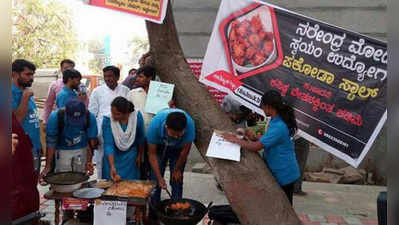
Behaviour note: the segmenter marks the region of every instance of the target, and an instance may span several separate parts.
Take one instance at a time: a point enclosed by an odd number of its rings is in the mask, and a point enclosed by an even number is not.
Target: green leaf
[[[13,34],[12,41],[12,59],[23,58],[32,61],[40,68],[58,67],[61,60],[67,58],[75,58],[78,48],[78,43],[76,30],[73,26],[72,19],[72,12],[64,5],[58,1],[52,0],[13,0],[12,20],[13,24],[12,30]]]

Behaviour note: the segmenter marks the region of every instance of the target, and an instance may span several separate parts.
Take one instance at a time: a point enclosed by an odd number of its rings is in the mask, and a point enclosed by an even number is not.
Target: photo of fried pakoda
[[[231,26],[228,40],[232,57],[235,63],[240,66],[257,66],[265,62],[272,53],[274,49],[274,44],[273,39],[274,37],[272,32],[266,32],[261,20],[260,15],[258,14],[249,19],[247,17],[241,21],[235,20],[231,22]]]

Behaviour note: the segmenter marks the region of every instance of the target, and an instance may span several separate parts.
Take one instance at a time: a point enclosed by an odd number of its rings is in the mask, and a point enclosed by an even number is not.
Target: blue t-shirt
[[[278,116],[277,116],[271,120],[269,127],[266,133],[261,137],[260,142],[264,145],[263,159],[273,175],[276,179],[279,184],[283,186],[291,183],[297,180],[300,176],[300,172],[298,164],[296,159],[294,143],[292,139],[289,134],[289,130],[287,126],[283,120]]]
[[[193,119],[184,111],[179,109],[166,109],[158,113],[151,121],[148,127],[147,132],[147,141],[152,144],[157,145],[164,145],[176,149],[182,148],[184,144],[191,143],[195,140],[195,127]],[[166,119],[168,115],[173,112],[180,112],[184,113],[187,119],[187,123],[184,132],[184,134],[181,138],[177,139],[168,136],[165,129]]]
[[[34,97],[32,96],[31,96],[28,103],[28,110],[26,115],[21,125],[29,137],[32,142],[33,146],[37,152],[36,153],[42,148],[40,138],[40,126],[38,114],[36,105],[34,101]],[[23,94],[23,90],[13,84],[12,85],[12,110],[14,111],[19,107],[22,97]]]
[[[56,105],[58,109],[65,107],[66,104],[68,100],[72,98],[77,97],[77,93],[73,90],[65,86],[57,95],[56,98]]]
[[[58,149],[67,150],[75,150],[88,147],[88,139],[93,139],[97,137],[98,133],[97,124],[95,116],[91,112],[89,117],[90,119],[87,130],[85,129],[86,124],[82,124],[78,126],[69,124],[65,114],[64,117],[64,128],[62,134],[58,133],[58,109],[50,114],[48,121],[47,128],[47,146]],[[59,134],[61,136],[58,140]]]

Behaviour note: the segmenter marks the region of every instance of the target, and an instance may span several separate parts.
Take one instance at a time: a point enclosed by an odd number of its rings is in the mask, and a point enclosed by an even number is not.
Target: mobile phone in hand
[[[80,84],[78,92],[79,95],[86,95],[87,93],[87,88],[84,84]]]

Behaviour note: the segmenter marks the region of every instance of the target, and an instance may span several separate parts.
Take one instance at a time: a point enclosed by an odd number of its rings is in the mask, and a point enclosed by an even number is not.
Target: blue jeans
[[[171,178],[181,151],[181,149],[177,149],[168,147],[165,150],[165,146],[157,146],[157,156],[160,172],[162,177],[164,177],[166,167],[169,161],[170,175],[170,180],[169,182],[172,189],[172,199],[174,200],[181,199],[183,194],[183,182],[177,182],[172,180]],[[155,205],[159,203],[160,201],[161,190],[158,185],[155,189],[154,195],[152,197],[152,203]],[[158,184],[157,178],[152,168],[151,170],[151,179],[155,181]],[[185,163],[184,163],[181,169],[182,177],[184,173]]]
[[[38,150],[34,148],[32,148],[33,160],[34,170],[40,174],[41,161],[40,156],[41,149]]]

